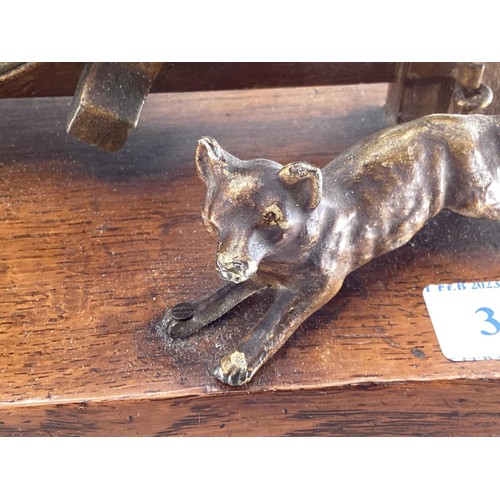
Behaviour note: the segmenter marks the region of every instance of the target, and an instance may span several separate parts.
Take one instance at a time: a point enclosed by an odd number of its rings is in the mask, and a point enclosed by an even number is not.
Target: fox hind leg
[[[492,172],[487,174],[479,181],[472,182],[462,181],[462,187],[456,188],[458,196],[455,197],[458,199],[447,208],[466,217],[479,218],[483,218],[493,220],[500,220],[500,167],[498,167]]]

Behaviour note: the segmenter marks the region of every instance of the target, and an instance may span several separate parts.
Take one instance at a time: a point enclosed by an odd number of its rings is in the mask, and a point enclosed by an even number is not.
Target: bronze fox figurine
[[[295,162],[284,166],[267,159],[241,160],[224,151],[214,139],[207,137],[200,139],[196,153],[196,171],[208,189],[202,215],[207,230],[218,242],[216,266],[222,278],[230,282],[212,295],[192,303],[181,304],[166,312],[158,327],[163,333],[179,339],[187,337],[218,318],[254,293],[266,287],[275,288],[274,300],[263,319],[255,325],[234,352],[228,352],[214,368],[213,374],[225,384],[240,385],[247,383],[261,366],[281,347],[303,321],[336,295],[349,273],[374,258],[403,245],[432,217],[445,208],[466,216],[500,220],[500,116],[431,115],[378,132],[355,145],[320,169],[306,162]]]

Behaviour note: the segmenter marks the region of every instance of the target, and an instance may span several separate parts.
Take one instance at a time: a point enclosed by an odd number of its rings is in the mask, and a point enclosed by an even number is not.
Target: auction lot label
[[[423,291],[424,299],[442,352],[445,357],[454,361],[468,361],[500,359],[500,281],[487,281],[481,282],[428,285]]]

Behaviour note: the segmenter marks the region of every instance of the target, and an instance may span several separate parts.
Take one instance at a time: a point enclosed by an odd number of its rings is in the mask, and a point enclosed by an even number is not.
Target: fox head
[[[199,140],[196,155],[197,173],[204,183],[207,191],[202,214],[203,221],[208,231],[218,242],[216,266],[223,279],[237,283],[245,281],[257,272],[259,265],[264,259],[284,255],[291,257],[300,245],[298,240],[310,240],[314,231],[311,214],[316,210],[322,198],[322,177],[320,169],[308,163],[298,162],[283,166],[270,160],[262,159],[243,161],[223,150],[215,140],[208,136]]]

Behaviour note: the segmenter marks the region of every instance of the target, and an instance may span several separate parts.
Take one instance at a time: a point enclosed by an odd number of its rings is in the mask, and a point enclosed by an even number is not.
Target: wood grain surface
[[[194,170],[194,151],[198,137],[211,134],[226,149],[240,158],[267,157],[283,163],[301,159],[323,166],[336,154],[372,132],[389,125],[383,109],[387,88],[384,84],[354,86],[151,95],[146,102],[140,124],[122,151],[116,154],[103,153],[66,135],[64,129],[70,98],[0,100],[0,293],[0,434],[101,435],[189,435],[476,434],[499,434],[499,361],[453,363],[442,356],[421,295],[428,283],[500,279],[500,224],[443,213],[433,220],[406,246],[367,265],[350,276],[338,296],[303,324],[281,351],[244,388],[227,388],[208,374],[211,367],[262,314],[265,297],[254,297],[196,336],[181,342],[163,342],[153,330],[165,307],[200,296],[222,285],[214,270],[215,245],[201,224],[200,209],[205,191]],[[466,400],[466,418],[459,410]]]
[[[499,434],[499,418],[500,384],[492,381],[435,381],[388,384],[365,384],[324,389],[244,392],[162,399],[143,399],[107,401],[83,401],[78,403],[37,405],[21,410],[17,408],[4,409],[0,413],[1,435],[60,436],[209,436],[215,437],[238,436],[345,436],[490,436]]]
[[[337,62],[249,62],[244,63],[232,62],[165,62],[150,92],[175,92],[242,89],[247,88],[289,87],[389,82],[394,81],[398,63],[376,62],[361,63]],[[0,98],[73,96],[84,63],[60,63],[32,63],[14,78],[0,74]]]

